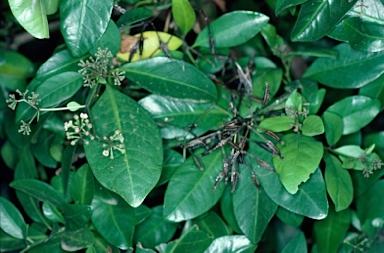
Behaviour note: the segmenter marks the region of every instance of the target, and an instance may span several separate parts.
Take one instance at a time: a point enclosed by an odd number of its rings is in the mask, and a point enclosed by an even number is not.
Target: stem
[[[40,111],[58,111],[67,110],[71,110],[75,109],[75,110],[83,108],[86,108],[86,105],[80,105],[78,106],[65,107],[51,108],[41,108]]]

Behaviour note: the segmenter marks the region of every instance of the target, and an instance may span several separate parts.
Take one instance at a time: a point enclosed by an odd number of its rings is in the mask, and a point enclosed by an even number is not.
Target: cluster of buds
[[[36,92],[31,92],[31,95],[27,95],[29,91],[27,89],[24,93],[17,89],[16,92],[17,93],[19,94],[20,98],[21,99],[16,99],[16,98],[15,94],[11,94],[9,95],[9,99],[6,100],[6,102],[11,109],[14,111],[18,103],[23,102],[25,102],[31,106],[35,108],[37,108],[38,105],[40,101],[40,99],[38,99],[39,94],[34,93]]]
[[[120,151],[123,155],[125,153],[124,144],[124,138],[120,130],[116,130],[112,136],[109,136],[109,139],[106,135],[102,138],[103,142],[106,142],[103,144],[103,148],[105,148],[102,153],[104,157],[110,157],[110,159],[114,159],[114,156],[113,151],[116,150]]]
[[[85,113],[80,113],[80,117],[79,115],[74,115],[74,119],[64,123],[64,128],[66,132],[66,136],[69,141],[70,139],[70,144],[74,146],[79,140],[83,140],[85,144],[89,144],[89,140],[84,140],[84,137],[88,136],[92,139],[95,139],[94,138],[90,133],[90,129],[92,128],[92,124],[89,122],[88,115]]]
[[[380,159],[376,158],[372,161],[372,162],[369,167],[372,167],[369,169],[366,165],[363,171],[363,173],[364,177],[368,178],[371,174],[373,174],[374,171],[382,168],[383,166],[384,168],[384,161],[383,163]]]

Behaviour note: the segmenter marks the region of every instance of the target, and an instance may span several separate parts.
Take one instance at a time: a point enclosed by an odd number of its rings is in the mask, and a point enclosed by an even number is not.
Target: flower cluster
[[[66,132],[66,135],[67,139],[71,141],[70,144],[74,146],[79,140],[83,140],[86,145],[90,142],[88,140],[84,140],[84,136],[88,136],[92,139],[94,139],[94,137],[90,134],[89,130],[92,128],[92,124],[89,122],[88,115],[85,113],[80,113],[80,117],[79,115],[74,115],[74,119],[64,123],[64,128]]]
[[[104,136],[102,139],[102,141],[106,142],[103,144],[103,148],[105,148],[102,153],[104,155],[102,156],[110,157],[110,159],[114,159],[114,157],[113,150],[117,150],[121,152],[123,154],[125,153],[124,144],[124,138],[121,132],[122,131],[116,130],[113,135],[108,137]]]
[[[42,100],[38,99],[39,94],[34,93],[36,92],[31,92],[31,94],[29,96],[28,93],[30,91],[26,90],[24,93],[17,89],[16,92],[17,93],[19,94],[20,98],[21,99],[16,99],[16,98],[15,94],[11,94],[9,95],[9,99],[6,100],[6,102],[11,109],[14,111],[18,103],[23,102],[25,102],[31,106],[35,108],[37,108],[38,104]]]
[[[105,49],[98,48],[98,50],[95,54],[95,59],[91,55],[87,61],[80,60],[78,66],[82,67],[79,71],[83,76],[84,83],[84,87],[88,87],[92,88],[96,85],[100,83],[106,83],[106,79],[110,77],[114,79],[113,80],[115,85],[120,85],[120,82],[126,77],[124,76],[125,72],[123,71],[113,70],[111,74],[110,71],[113,66],[113,62],[112,60],[113,56],[111,52],[107,48]]]
[[[368,178],[374,171],[382,168],[383,166],[384,168],[384,162],[377,158],[376,158],[369,164],[367,164],[371,166],[365,166],[363,170],[363,173],[364,177]]]

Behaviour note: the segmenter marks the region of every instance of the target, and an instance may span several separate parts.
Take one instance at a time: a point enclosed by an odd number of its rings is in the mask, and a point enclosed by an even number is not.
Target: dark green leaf
[[[231,190],[229,187],[225,187],[225,189],[221,198],[220,203],[220,209],[223,216],[223,217],[229,226],[230,230],[232,230],[237,233],[240,234],[242,233],[240,228],[238,224],[234,213],[233,198],[233,193],[232,195]]]
[[[210,24],[210,28],[214,42],[214,46],[219,48],[222,47],[233,47],[242,44],[250,39],[260,32],[263,27],[269,22],[269,18],[263,14],[255,12],[247,11],[234,11],[223,15],[214,21]],[[210,47],[209,38],[209,28],[205,27],[200,33],[196,39],[192,47]]]
[[[201,171],[195,164],[192,156],[183,163],[173,175],[169,183],[165,194],[164,207],[164,216],[167,220],[176,222],[194,218],[209,210],[220,198],[224,189],[224,184],[219,185],[215,192],[212,191],[215,179],[222,169],[222,153],[220,149],[211,154],[201,158],[201,160],[204,165],[204,171]],[[200,203],[197,206],[196,203]]]
[[[280,206],[279,205],[276,212],[276,216],[283,222],[290,225],[295,227],[299,227],[302,223],[304,219],[304,216],[294,213]]]
[[[172,60],[165,57],[156,57],[124,65],[119,69],[126,72],[126,77],[153,93],[160,95],[182,99],[187,99],[197,101],[215,101],[217,94],[215,86],[211,80],[202,72],[190,64],[182,61]]]
[[[2,197],[0,197],[0,226],[3,231],[12,236],[18,239],[24,239],[27,227],[23,217],[17,208],[8,200]]]
[[[177,170],[184,160],[183,156],[179,153],[176,151],[172,149],[165,149],[164,152],[164,158],[163,167],[162,171],[161,176],[157,184],[157,186],[159,186],[169,181],[175,171]]]
[[[287,116],[274,116],[276,117],[266,118],[258,125],[264,129],[273,131],[274,132],[281,132],[286,131],[291,129],[291,124],[293,124],[295,123],[293,119]]]
[[[95,239],[93,234],[88,227],[84,227],[74,231],[65,231],[62,236],[61,245],[62,249],[66,250],[71,252],[80,250],[86,248],[90,246],[94,243]]]
[[[347,44],[341,44],[333,48],[338,51],[338,59],[336,60],[325,58],[320,58],[314,61],[312,65],[307,70],[304,75],[304,77],[309,77],[329,87],[342,89],[359,88],[378,78],[382,74],[384,73],[384,52],[379,53],[368,53],[355,51]]]
[[[260,240],[268,224],[276,212],[277,204],[268,197],[265,191],[260,191],[254,183],[247,167],[243,165],[239,165],[240,177],[238,187],[234,193],[233,200],[235,216],[238,224],[242,231],[252,243],[257,244]]]
[[[349,209],[339,212],[335,212],[331,206],[327,217],[323,220],[319,221],[315,221],[314,228],[314,235],[317,243],[318,251],[321,252],[336,252],[342,241],[350,225],[351,218]]]
[[[229,235],[229,231],[227,226],[220,216],[213,211],[209,211],[209,212],[198,217],[193,220],[193,223],[197,225],[200,229],[206,232],[211,236],[215,238],[221,237],[222,236]]]
[[[322,57],[325,58],[337,59],[338,53],[336,50],[332,49],[316,48],[312,48],[314,49],[305,49],[292,52],[288,54],[288,57],[299,55],[300,56]]]
[[[94,194],[94,180],[92,172],[89,167],[88,164],[85,164],[79,168],[76,172],[71,181],[70,188],[71,195],[74,201],[79,204],[84,204],[86,205],[91,204]]]
[[[12,13],[23,28],[27,30],[28,33],[35,37],[40,39],[49,38],[49,31],[46,10],[44,5],[44,1],[40,0],[8,0]]]
[[[350,134],[356,132],[362,128],[370,123],[376,116],[380,111],[380,101],[371,99],[371,98],[363,96],[351,96],[337,102],[328,108],[326,111],[336,114],[342,118],[343,124],[343,135]]]
[[[368,52],[376,52],[380,51],[384,49],[384,36],[383,25],[375,22],[366,21],[359,17],[351,17],[343,20],[342,24],[347,36],[349,42],[352,48],[356,50]]]
[[[384,180],[378,180],[372,187],[356,200],[356,205],[357,213],[360,219],[361,223],[364,223],[365,221],[377,218],[384,218],[384,194],[381,194],[384,187]]]
[[[161,138],[156,125],[146,111],[133,100],[127,96],[107,86],[105,91],[92,108],[93,121],[99,135],[104,136],[112,136],[118,129],[124,138],[124,148],[125,154],[115,150],[113,155],[113,150],[104,147],[100,141],[95,140],[84,146],[87,159],[92,170],[96,178],[103,186],[120,195],[131,205],[135,207],[139,206],[152,188],[155,186],[160,176],[163,157],[162,143]],[[103,150],[109,150],[109,157],[103,156]]]
[[[196,19],[196,15],[193,8],[190,3],[189,0],[172,0],[172,14],[175,21],[177,25],[182,32],[183,34],[187,34],[193,27],[195,23]]]
[[[122,249],[126,249],[132,246],[132,240],[134,228],[134,209],[126,203],[121,199],[119,199],[119,203],[116,205],[110,205],[103,202],[95,198],[92,203],[93,210],[92,215],[92,220],[93,224],[98,232],[110,243]]]
[[[79,229],[85,226],[88,222],[91,216],[92,212],[92,207],[88,205],[70,204],[72,205],[68,205],[64,211],[66,228],[67,231],[70,230],[74,231]]]
[[[43,202],[45,202],[58,208],[61,210],[64,210],[67,204],[62,194],[61,194],[51,186],[44,182],[38,180],[32,179],[19,179],[10,183],[10,186],[15,189],[25,193]]]
[[[275,11],[276,16],[280,15],[278,14],[285,10],[292,7],[306,2],[308,0],[277,0],[276,4]]]
[[[29,249],[28,252],[29,253],[65,253],[63,249],[61,247],[61,237],[57,236],[56,236],[41,244],[36,245],[36,246]]]
[[[139,22],[149,18],[153,16],[152,11],[148,9],[138,7],[140,8],[133,8],[129,10],[128,10],[120,17],[116,23],[116,24],[118,27],[120,29],[124,27],[129,27],[131,24]]]
[[[120,34],[119,30],[113,20],[110,20],[106,30],[98,42],[96,43],[92,49],[90,49],[90,52],[93,56],[98,50],[98,48],[104,49],[108,49],[114,55],[115,55],[119,52],[120,48],[121,41],[120,38]]]
[[[292,41],[313,41],[317,40],[321,38],[331,31],[334,27],[353,6],[357,0],[339,2],[341,1],[321,0],[322,1],[314,0],[309,0],[302,5],[299,14],[298,18],[294,27],[292,31],[291,36]]]
[[[383,86],[384,80],[384,75],[381,75],[380,77],[363,87],[359,89],[359,95],[365,96],[369,97],[373,99],[377,99],[380,101],[381,105],[381,109],[383,109],[384,107],[384,84]]]
[[[163,220],[163,206],[157,206],[152,208],[152,212],[148,218],[138,225],[135,229],[134,240],[135,245],[138,241],[145,247],[150,248],[154,248],[156,245],[167,242],[171,239],[176,231],[178,224],[176,223],[171,223]]]
[[[316,115],[311,115],[304,119],[304,120],[302,124],[304,125],[301,128],[302,134],[306,136],[313,136],[318,135],[324,133],[324,126],[322,121],[320,117]]]
[[[353,198],[353,188],[351,176],[349,174],[343,167],[342,169],[341,162],[335,156],[325,153],[324,156],[324,160],[326,164],[325,176],[325,180],[328,192],[335,206],[336,213],[349,207],[352,202]]]
[[[281,182],[290,194],[294,194],[299,190],[298,186],[303,182],[307,181],[312,173],[318,168],[320,161],[323,155],[323,147],[322,143],[317,141],[313,138],[294,133],[285,135],[282,139],[285,145],[277,144],[277,147],[280,151],[284,159],[282,159],[278,156],[274,156],[273,160],[276,170],[279,175]]]
[[[215,239],[211,244],[204,252],[207,253],[215,252],[226,253],[235,253],[233,252],[250,253],[255,252],[257,245],[253,244],[252,243],[248,238],[243,235],[229,235],[227,236],[223,236]]]
[[[33,154],[38,161],[44,166],[50,168],[56,168],[57,164],[57,161],[51,156],[50,151],[50,147],[52,146],[54,139],[56,135],[55,134],[51,132],[46,130],[42,130],[42,131],[38,133],[39,139],[38,137],[38,142],[31,145],[31,149]]]
[[[120,250],[116,247],[105,241],[106,240],[97,234],[94,235],[95,239],[93,246],[94,252],[99,253],[104,253],[108,252],[109,248],[112,250],[112,253],[120,253]],[[88,253],[87,251],[86,253]]]
[[[50,221],[56,223],[63,223],[65,222],[64,217],[60,211],[57,208],[46,203],[43,203],[42,205],[42,209],[45,217]]]
[[[325,133],[327,142],[329,146],[332,146],[336,144],[339,140],[342,135],[343,131],[343,121],[341,117],[334,113],[333,113],[326,111],[323,114],[323,119],[325,127]]]
[[[90,50],[102,36],[106,30],[109,22],[111,13],[113,6],[113,0],[98,1],[74,0],[66,0],[60,2],[60,29],[66,43],[71,53],[75,57],[80,57]]]
[[[142,204],[143,205],[141,205],[134,209],[135,222],[135,225],[139,224],[145,220],[152,212],[152,210],[146,206]]]
[[[1,240],[0,247],[0,251],[3,252],[12,251],[24,248],[26,245],[25,240],[15,238],[6,233],[1,229],[0,230],[0,242]]]
[[[301,232],[296,235],[296,236],[292,238],[288,244],[286,245],[282,251],[282,253],[307,253],[307,246],[306,239],[303,232]]]

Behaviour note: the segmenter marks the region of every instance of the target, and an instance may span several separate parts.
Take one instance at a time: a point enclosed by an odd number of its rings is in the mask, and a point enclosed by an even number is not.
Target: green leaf
[[[293,119],[287,116],[274,116],[276,117],[266,118],[258,125],[264,129],[273,131],[274,132],[281,132],[286,131],[291,129],[291,124],[293,124],[295,123]]]
[[[196,39],[192,47],[210,47],[210,37],[209,30],[211,30],[214,42],[214,46],[219,48],[224,47],[233,47],[242,44],[250,39],[260,32],[263,27],[269,22],[269,18],[263,14],[255,12],[247,11],[234,11],[225,14],[220,17],[214,21],[210,24],[210,28],[207,27],[202,30]]]
[[[294,6],[296,6],[300,4],[304,3],[309,0],[277,0],[275,10],[275,15],[277,16],[283,11]]]
[[[95,237],[95,241],[93,245],[94,252],[99,253],[104,253],[108,252],[109,248],[113,251],[110,252],[115,253],[120,253],[120,250],[116,247],[107,242],[104,238],[103,238],[97,234],[95,234],[94,237]],[[86,253],[88,253],[87,251]]]
[[[36,246],[32,247],[28,250],[28,253],[62,253],[64,252],[61,247],[61,237],[59,236],[54,236],[47,241],[41,244],[37,244]]]
[[[384,32],[382,28],[383,25],[375,22],[371,22],[363,19],[359,17],[352,17],[343,20],[342,24],[345,32],[346,32],[348,40],[352,48],[356,50],[368,52],[376,52],[380,51],[384,49]]]
[[[59,0],[42,0],[44,6],[46,11],[46,15],[51,15],[57,12],[59,5]]]
[[[298,134],[287,134],[282,139],[285,145],[277,144],[277,147],[280,151],[284,159],[281,159],[278,155],[273,158],[274,165],[282,183],[289,193],[294,194],[298,191],[298,187],[302,182],[306,182],[310,176],[317,168],[323,155],[323,146],[321,142],[319,142],[312,138]]]
[[[36,74],[36,79],[41,82],[43,82],[49,78],[58,74],[65,72],[77,72],[80,68],[78,65],[79,61],[83,59],[87,58],[88,55],[84,56],[80,58],[76,58],[72,57],[72,56],[68,50],[63,50],[57,53],[56,53],[52,56],[39,67]]]
[[[172,149],[165,149],[164,152],[164,158],[163,167],[162,171],[161,176],[157,184],[157,186],[163,185],[164,184],[168,182],[174,173],[184,161],[184,159],[183,155]]]
[[[34,66],[32,62],[27,58],[21,54],[11,51],[4,52],[3,60],[0,64],[0,84],[6,88],[11,91],[16,91],[16,89],[23,91],[25,88],[26,83],[26,79],[33,76],[34,70]]]
[[[238,252],[247,253],[251,253],[256,251],[257,245],[252,244],[251,242],[246,236],[242,235],[229,235],[227,236],[223,236],[215,239],[211,244],[204,252],[207,253],[213,252],[228,253]]]
[[[212,191],[215,179],[222,169],[222,153],[220,149],[211,154],[201,158],[201,160],[204,165],[204,171],[201,171],[195,164],[192,156],[185,161],[172,176],[165,193],[164,206],[164,218],[170,221],[177,222],[194,218],[209,210],[220,198],[224,189],[224,184],[219,185],[215,192]],[[200,203],[197,206],[196,203]]]
[[[285,106],[285,111],[287,115],[292,117],[296,117],[296,112],[292,113],[292,110],[290,109],[295,109],[293,110],[297,111],[301,112],[303,108],[303,98],[301,94],[295,89],[289,96],[286,101]]]
[[[190,0],[172,0],[172,14],[175,21],[177,25],[182,32],[183,34],[187,34],[193,27],[195,23],[196,19],[196,15],[189,1]]]
[[[0,240],[1,242],[0,247],[0,251],[3,252],[12,251],[24,248],[27,246],[25,242],[25,240],[18,239],[14,237],[13,237],[6,233],[1,229],[0,230]]]
[[[339,140],[342,135],[343,131],[343,121],[341,117],[334,113],[333,113],[326,111],[322,115],[325,127],[325,133],[327,142],[329,146],[332,146],[336,144]]]
[[[56,207],[60,209],[60,210],[64,210],[67,204],[62,194],[61,194],[51,186],[46,183],[39,180],[33,179],[19,179],[10,183],[10,186],[15,189],[25,193],[43,202],[47,203]]]
[[[356,200],[356,205],[357,213],[360,219],[361,223],[363,223],[368,220],[372,220],[376,218],[384,218],[384,195],[380,193],[382,193],[382,189],[384,189],[384,180],[379,180],[367,191]]]
[[[335,212],[332,206],[329,211],[328,216],[323,220],[319,221],[315,221],[314,228],[314,235],[317,243],[318,251],[321,252],[336,252],[342,241],[350,225],[351,219],[351,215],[349,209],[339,212]]]
[[[119,69],[126,72],[126,77],[151,92],[159,95],[183,99],[187,99],[197,101],[215,101],[217,95],[216,88],[212,81],[202,72],[190,64],[183,61],[172,60],[166,57],[155,57],[148,59],[123,65]]]
[[[73,204],[69,205],[68,205],[64,211],[66,230],[77,230],[83,227],[87,224],[91,217],[92,211],[93,211],[91,206],[89,205]]]
[[[347,44],[340,44],[333,48],[338,51],[338,59],[336,60],[325,58],[320,58],[314,61],[304,74],[304,77],[309,77],[329,87],[343,89],[347,89],[360,88],[374,80],[384,73],[384,52],[370,53],[355,51]]]
[[[328,108],[326,111],[336,114],[342,118],[343,124],[343,135],[351,134],[358,131],[367,125],[377,116],[380,111],[380,101],[371,99],[371,98],[363,96],[351,96],[337,102]]]
[[[380,101],[381,105],[381,111],[384,107],[384,84],[383,86],[384,80],[384,75],[381,75],[380,77],[370,83],[359,89],[359,95],[365,96],[369,97],[373,99],[377,99]]]
[[[12,236],[18,239],[24,239],[27,227],[23,217],[17,208],[8,200],[2,197],[0,197],[0,226],[3,231]]]
[[[43,203],[42,205],[42,209],[45,217],[50,221],[56,223],[63,223],[65,222],[64,217],[60,211],[57,208],[46,203]]]
[[[92,203],[93,210],[92,215],[92,222],[98,232],[110,243],[122,249],[127,249],[132,246],[132,240],[134,228],[134,209],[126,203],[120,198],[118,204],[114,205],[109,205],[98,199],[94,199]]]
[[[97,54],[98,48],[105,49],[105,48],[109,50],[114,55],[115,55],[119,52],[121,43],[120,34],[119,30],[113,20],[110,20],[105,32],[104,33],[98,42],[90,49],[90,53],[93,55]]]
[[[200,216],[191,221],[195,224],[202,230],[206,232],[211,236],[215,238],[221,237],[224,236],[229,235],[229,231],[227,226],[220,216],[213,211],[208,211],[207,213]]]
[[[363,149],[360,148],[360,146],[354,145],[346,145],[335,149],[333,151],[338,154],[341,155],[348,157],[358,158],[365,153]]]
[[[89,205],[87,204],[91,204],[94,194],[94,180],[92,172],[89,167],[88,164],[85,164],[79,168],[76,172],[71,181],[70,185],[70,189],[71,195],[75,203]]]
[[[254,183],[248,169],[243,165],[239,165],[240,177],[238,187],[234,193],[233,199],[234,203],[234,211],[237,222],[242,231],[252,243],[257,244],[260,240],[268,224],[276,212],[277,204],[268,197],[265,191],[260,191]]]
[[[290,58],[293,56],[305,56],[329,58],[333,59],[337,59],[338,53],[337,51],[333,49],[315,48],[311,48],[309,49],[304,49],[292,52],[288,54],[289,59]]]
[[[67,251],[71,251],[71,252],[80,250],[86,248],[94,244],[95,239],[93,234],[89,228],[88,227],[84,227],[74,231],[70,231],[66,230],[65,231],[62,236],[61,245],[62,249]]]
[[[306,239],[303,232],[301,232],[296,235],[296,236],[292,238],[282,251],[282,253],[307,253],[307,246]]]
[[[99,1],[75,0],[66,0],[60,2],[60,30],[69,49],[73,57],[80,57],[90,50],[102,36],[106,30],[109,22],[114,1],[112,0]]]
[[[9,0],[8,2],[12,12],[15,17],[20,24],[29,33],[33,36],[39,39],[49,38],[49,30],[45,7],[44,5],[44,1],[40,0]]]
[[[295,227],[299,227],[302,223],[304,219],[304,216],[294,213],[280,206],[278,206],[276,213],[276,215],[282,222],[290,225]]]
[[[324,181],[320,170],[318,169],[313,173],[308,181],[301,186],[296,194],[292,195],[285,189],[280,181],[278,176],[275,172],[256,166],[254,169],[257,176],[263,188],[263,189],[272,200],[279,205],[292,212],[306,216],[315,219],[322,219],[326,217],[328,208],[328,204],[326,194]]]
[[[352,202],[353,198],[353,186],[351,177],[349,173],[341,166],[341,162],[334,156],[325,152],[324,156],[324,160],[326,164],[325,175],[325,180],[327,188],[327,192],[328,192],[335,206],[336,213],[337,212],[341,211],[349,207]]]
[[[152,212],[152,210],[146,206],[142,204],[141,205],[134,209],[135,222],[135,225],[139,224],[145,220]]]
[[[117,25],[119,29],[124,29],[122,28],[128,27],[132,24],[139,22],[152,17],[153,15],[152,11],[148,9],[139,7],[140,8],[133,8],[129,10],[128,10],[117,20],[116,25]]]
[[[294,27],[291,34],[291,41],[313,41],[317,40],[321,38],[330,32],[343,17],[353,6],[356,2],[356,0],[351,2],[347,1],[339,2],[340,1],[324,0],[319,1],[317,0],[309,0],[302,5],[299,14],[298,18]]]
[[[134,240],[134,244],[140,242],[144,247],[149,248],[153,248],[157,245],[168,242],[173,236],[179,224],[175,223],[171,223],[163,220],[163,206],[157,206],[152,208],[152,212],[148,218],[146,219],[135,228]]]
[[[318,135],[324,133],[324,126],[322,121],[320,117],[316,115],[311,115],[304,119],[303,124],[301,128],[302,134],[306,136],[313,136]]]
[[[163,157],[162,141],[156,125],[146,111],[133,100],[127,96],[107,86],[105,91],[92,108],[93,121],[99,135],[104,136],[112,136],[116,130],[120,131],[124,138],[124,153],[115,150],[115,154],[109,153],[110,157],[102,156],[105,149],[100,141],[94,140],[84,147],[87,159],[96,179],[106,188],[118,194],[131,205],[135,207],[139,206],[147,195],[156,184],[160,176]]]
[[[241,234],[242,233],[240,228],[238,224],[234,213],[233,196],[229,187],[225,187],[225,189],[222,196],[220,200],[220,209],[223,216],[223,217],[229,226],[230,229],[239,234]]]

